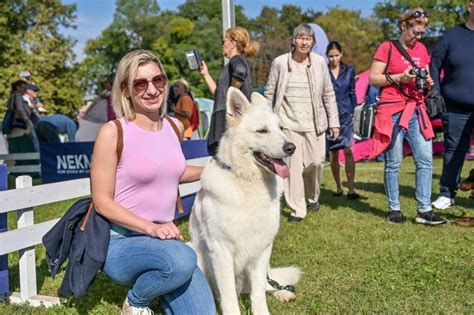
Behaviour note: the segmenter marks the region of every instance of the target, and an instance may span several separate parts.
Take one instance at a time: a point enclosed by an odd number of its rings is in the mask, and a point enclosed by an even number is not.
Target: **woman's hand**
[[[152,223],[152,224],[149,228],[147,234],[151,236],[152,237],[158,238],[163,240],[167,239],[184,240],[183,236],[181,235],[180,231],[177,227],[173,222],[169,222],[169,223],[160,224],[156,223]]]
[[[331,128],[331,136],[333,141],[335,141],[339,138],[340,134],[340,128],[334,127],[335,128]]]
[[[426,69],[428,73],[428,75],[426,79],[427,81],[428,88],[431,89],[432,86],[434,86],[434,81],[431,76],[429,72],[429,66],[426,66]]]
[[[416,77],[416,75],[412,74],[410,74],[411,68],[408,68],[400,74],[399,75],[399,82],[402,83],[407,84],[414,80]]]
[[[204,60],[201,60],[201,62],[199,70],[200,74],[204,76],[208,76],[209,74],[208,70],[207,65]]]

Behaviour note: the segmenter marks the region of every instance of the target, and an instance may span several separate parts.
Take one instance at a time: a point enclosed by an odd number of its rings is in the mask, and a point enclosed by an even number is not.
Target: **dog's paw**
[[[296,294],[292,292],[285,290],[278,290],[273,292],[272,291],[273,296],[277,299],[282,302],[290,302],[295,300],[296,298]]]

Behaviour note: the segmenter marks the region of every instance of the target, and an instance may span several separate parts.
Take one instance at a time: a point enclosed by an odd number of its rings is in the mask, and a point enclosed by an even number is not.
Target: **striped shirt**
[[[315,130],[314,119],[314,115],[311,97],[309,81],[306,71],[306,65],[301,65],[294,62],[294,67],[290,74],[288,83],[283,100],[282,105],[279,109],[279,115],[282,121],[283,128],[301,132],[310,132]]]

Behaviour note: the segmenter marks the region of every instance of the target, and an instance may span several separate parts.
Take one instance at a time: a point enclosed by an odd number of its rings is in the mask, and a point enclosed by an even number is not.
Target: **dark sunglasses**
[[[424,36],[426,32],[422,31],[414,31],[414,30],[410,28],[410,32],[415,36],[419,36],[423,37]]]
[[[151,82],[156,89],[163,90],[165,87],[167,83],[167,79],[166,75],[162,74],[161,74],[154,77],[150,80],[142,79],[134,80],[133,83],[133,87],[136,93],[140,93],[145,92],[148,88],[149,82]]]
[[[426,17],[428,18],[429,16],[427,12],[425,11],[421,12],[423,11],[415,11],[411,16],[411,17],[417,19],[415,18]]]

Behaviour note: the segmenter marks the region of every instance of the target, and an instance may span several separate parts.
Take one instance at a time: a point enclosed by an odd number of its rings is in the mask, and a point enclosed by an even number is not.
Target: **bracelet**
[[[388,73],[386,73],[385,76],[386,79],[389,84],[395,84],[394,80],[392,79]]]

